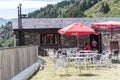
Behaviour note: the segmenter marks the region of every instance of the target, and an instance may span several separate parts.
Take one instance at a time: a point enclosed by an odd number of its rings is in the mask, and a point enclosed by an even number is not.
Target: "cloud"
[[[46,6],[48,4],[55,4],[58,2],[54,1],[50,2],[52,1],[42,1],[44,0],[38,1],[25,1],[21,0],[17,1],[13,0],[8,0],[10,1],[0,1],[0,10],[7,9],[13,9],[17,8],[17,6],[21,3],[23,8],[38,8]]]
[[[25,13],[26,14],[30,12],[41,8],[42,7],[46,6],[48,4],[57,4],[55,3],[59,2],[63,0],[0,0],[0,17],[2,18],[9,19],[13,18],[17,18],[17,5],[18,7],[21,2],[22,6],[22,13]]]

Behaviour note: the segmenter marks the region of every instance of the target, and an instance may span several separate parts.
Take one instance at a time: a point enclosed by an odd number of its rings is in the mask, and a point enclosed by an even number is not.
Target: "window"
[[[43,45],[49,45],[60,44],[60,35],[58,34],[41,34],[40,37],[41,35],[40,39],[40,43]]]
[[[119,42],[117,41],[112,41],[110,42],[111,44],[111,48],[114,49],[119,49]]]

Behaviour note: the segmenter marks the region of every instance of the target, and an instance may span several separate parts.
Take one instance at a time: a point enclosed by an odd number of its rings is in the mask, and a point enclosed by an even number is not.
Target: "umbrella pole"
[[[78,34],[77,36],[77,47],[79,50],[79,44],[78,46],[79,42],[78,44],[79,39],[78,38]]]
[[[110,52],[112,55],[112,32],[113,30],[111,28],[110,39]]]

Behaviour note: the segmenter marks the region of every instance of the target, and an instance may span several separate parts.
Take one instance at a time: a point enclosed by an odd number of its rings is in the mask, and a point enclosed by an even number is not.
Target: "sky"
[[[46,6],[48,4],[56,4],[56,3],[64,0],[0,0],[0,18],[9,19],[17,18],[18,14],[17,6],[19,6],[19,4],[22,4],[22,14],[28,14],[28,13],[36,10],[41,8],[42,7]]]

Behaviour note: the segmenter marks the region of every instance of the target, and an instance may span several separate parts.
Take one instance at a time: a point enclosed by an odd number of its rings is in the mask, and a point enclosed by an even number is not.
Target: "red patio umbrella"
[[[58,30],[58,33],[63,34],[74,36],[76,36],[77,38],[77,46],[78,48],[78,36],[81,35],[91,34],[95,34],[95,33],[94,29],[93,29],[78,22],[77,22],[75,23],[74,23],[68,26]]]
[[[114,32],[118,32],[120,29],[120,22],[112,21],[105,21],[107,22],[94,23],[92,24],[93,28],[97,28],[96,29],[98,28],[100,30],[106,31],[105,30],[110,32],[110,38],[111,36],[110,42],[112,41],[112,33]],[[112,49],[111,42],[110,45],[110,49],[112,52]]]

